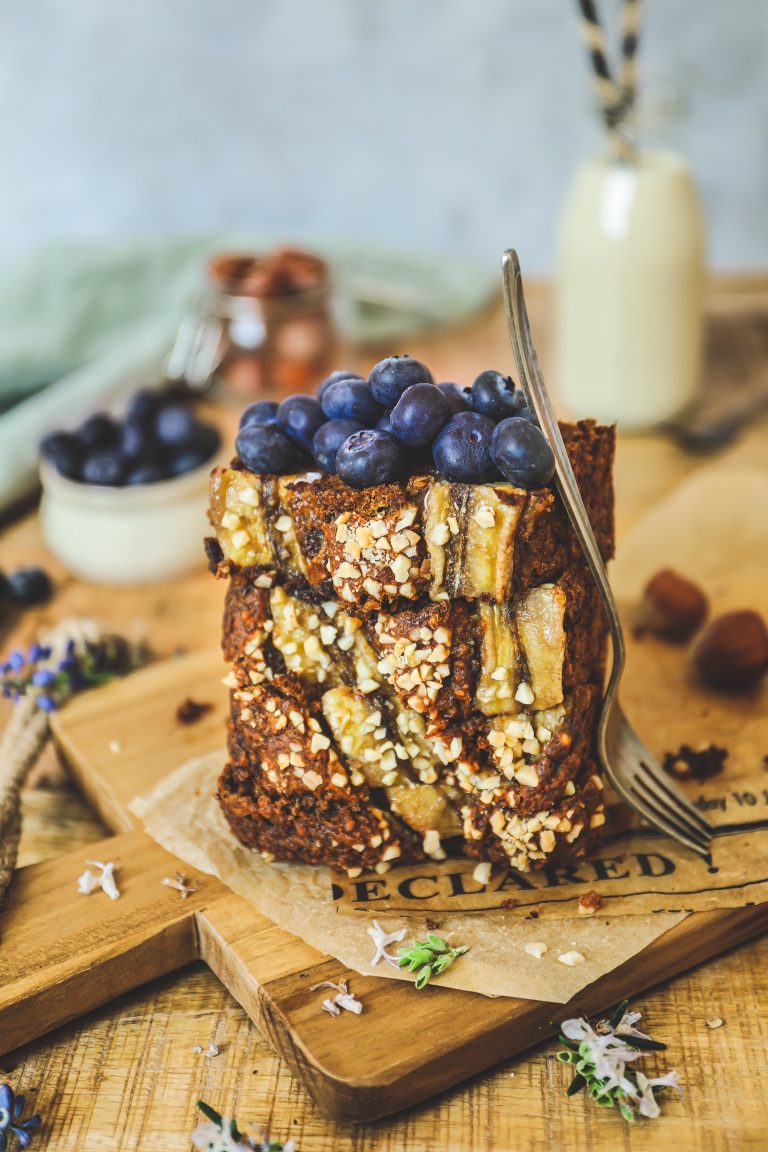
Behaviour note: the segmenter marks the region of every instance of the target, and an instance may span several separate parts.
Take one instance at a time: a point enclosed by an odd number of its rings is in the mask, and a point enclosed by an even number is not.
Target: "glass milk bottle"
[[[578,169],[564,207],[559,233],[556,304],[556,392],[564,415],[617,422],[623,430],[647,428],[672,417],[690,403],[698,386],[701,362],[705,245],[703,218],[693,180],[684,159],[674,152],[648,151],[625,163],[610,158],[589,160]]]

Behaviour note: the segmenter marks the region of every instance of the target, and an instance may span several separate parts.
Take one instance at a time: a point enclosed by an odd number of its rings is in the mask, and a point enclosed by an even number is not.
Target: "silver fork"
[[[502,260],[504,297],[510,337],[524,395],[554,453],[557,487],[597,585],[608,621],[613,651],[612,666],[598,723],[597,750],[607,778],[621,798],[651,825],[708,860],[712,828],[664,773],[654,758],[641,742],[622,711],[618,697],[618,689],[625,662],[625,642],[616,604],[594,534],[583,503],[539,366],[530,330],[518,257],[514,250],[507,250]]]

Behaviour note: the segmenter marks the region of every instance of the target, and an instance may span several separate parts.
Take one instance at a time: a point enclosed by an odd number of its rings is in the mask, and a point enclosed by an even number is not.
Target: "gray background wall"
[[[48,240],[236,228],[270,229],[286,237],[357,236],[399,248],[451,250],[495,263],[501,246],[515,242],[532,272],[551,268],[554,223],[569,175],[578,158],[595,148],[597,138],[574,0],[133,0],[6,0],[0,11],[0,263],[4,265]],[[680,144],[694,165],[709,218],[711,262],[727,268],[768,266],[768,2],[758,0],[649,0],[641,66],[654,105],[672,82],[680,114],[660,118],[645,111],[652,135]]]

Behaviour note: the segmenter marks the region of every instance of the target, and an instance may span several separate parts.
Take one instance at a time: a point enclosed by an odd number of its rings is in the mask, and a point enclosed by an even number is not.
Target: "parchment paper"
[[[161,845],[200,871],[215,875],[275,923],[356,972],[396,979],[414,979],[383,963],[370,967],[374,949],[365,929],[375,916],[387,932],[407,924],[410,936],[423,936],[428,929],[425,915],[376,914],[339,915],[332,899],[330,870],[295,864],[268,864],[235,840],[213,797],[216,779],[226,759],[223,751],[189,762],[161,782],[148,797],[138,798],[129,807],[143,820],[147,832]],[[682,913],[663,913],[653,916],[548,921],[513,919],[505,911],[482,914],[454,914],[437,919],[438,929],[451,943],[469,945],[471,949],[438,980],[443,985],[489,995],[512,996],[564,1004],[581,989],[625,961],[685,917]],[[556,957],[571,950],[580,951],[586,961],[576,967],[565,967]],[[525,943],[546,942],[549,951],[539,960],[525,952]]]
[[[670,566],[700,583],[711,599],[711,614],[747,606],[768,615],[768,475],[756,470],[728,471],[719,466],[697,473],[643,519],[622,542],[611,579],[626,623],[629,653],[621,700],[643,739],[658,757],[688,745],[716,744],[729,750],[726,771],[708,782],[681,785],[717,828],[711,867],[654,833],[629,829],[608,836],[595,858],[569,877],[565,871],[516,879],[499,872],[488,887],[494,907],[504,899],[516,902],[503,910],[488,910],[488,891],[480,893],[479,912],[472,864],[452,861],[350,880],[330,876],[327,870],[293,865],[268,865],[235,842],[211,795],[224,753],[186,765],[135,806],[152,836],[191,865],[218,876],[277,923],[356,971],[401,979],[393,968],[370,968],[372,949],[364,929],[375,915],[387,930],[408,923],[413,934],[424,933],[429,919],[455,944],[469,944],[472,950],[441,978],[446,985],[485,993],[564,1002],[589,983],[625,961],[686,916],[686,909],[740,906],[768,898],[768,685],[749,693],[730,696],[707,691],[691,678],[685,648],[632,634],[632,624],[642,586],[660,568]],[[592,888],[607,897],[601,913],[587,919],[573,915],[579,895]],[[586,963],[571,969],[558,962],[557,954],[573,949],[583,953]],[[546,955],[538,961],[525,952],[526,942],[546,942]],[[442,882],[443,888],[431,903],[421,897]],[[456,897],[444,895],[454,886],[464,890]]]

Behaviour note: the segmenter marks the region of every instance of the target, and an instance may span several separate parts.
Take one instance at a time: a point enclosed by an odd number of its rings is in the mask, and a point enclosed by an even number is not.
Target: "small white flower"
[[[100,888],[111,899],[116,900],[121,896],[117,887],[114,875],[116,865],[111,862],[105,864],[98,861],[89,860],[85,862],[101,871],[97,876],[88,869],[78,878],[77,893],[89,895]]]
[[[165,886],[172,888],[180,892],[182,899],[186,899],[191,894],[198,890],[199,885],[197,881],[191,881],[183,874],[177,872],[174,878],[168,877],[161,879],[160,883]]]
[[[361,1002],[349,992],[346,980],[336,983],[325,981],[310,987],[310,991],[329,988],[337,993],[334,997],[325,999],[320,1007],[332,1016],[339,1016],[342,1009],[358,1015],[362,1012],[363,1006]]]
[[[677,1071],[672,1071],[662,1077],[648,1078],[639,1070],[635,1072],[638,1090],[635,1097],[640,1114],[648,1118],[657,1118],[660,1114],[660,1109],[653,1092],[654,1087],[672,1087],[677,1091],[679,1096],[683,1094],[679,1083]]]
[[[367,932],[373,940],[376,950],[375,954],[371,962],[372,966],[376,966],[381,959],[394,966],[399,967],[398,959],[385,950],[390,943],[401,942],[404,938],[407,931],[406,927],[394,932],[386,933],[381,927],[378,921],[374,920],[372,926],[368,927]]]
[[[359,1015],[362,1011],[362,1003],[351,994],[347,993],[339,993],[335,998],[335,1003],[345,1010]]]
[[[250,1142],[246,1143],[236,1139],[233,1133],[234,1121],[227,1117],[222,1117],[221,1127],[211,1122],[200,1125],[192,1134],[191,1138],[195,1147],[203,1152],[253,1152],[253,1146]]]

